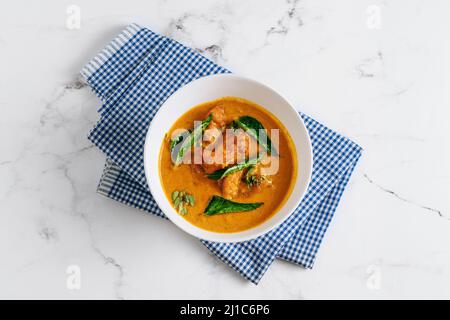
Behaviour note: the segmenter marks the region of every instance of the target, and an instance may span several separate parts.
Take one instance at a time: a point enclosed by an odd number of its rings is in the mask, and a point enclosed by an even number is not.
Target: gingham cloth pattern
[[[108,197],[158,216],[165,217],[150,194],[146,183],[143,166],[143,147],[148,126],[159,107],[175,90],[187,83],[200,77],[229,71],[175,41],[152,32],[133,23],[128,27],[83,68],[81,73],[95,93],[104,102],[100,110],[101,118],[89,135],[89,139],[108,157],[98,188],[98,192]],[[346,185],[361,154],[362,150],[357,144],[322,125],[308,116],[301,114],[311,138],[314,159],[312,179],[308,190],[300,205],[288,219],[276,229],[253,240],[233,244],[202,241],[208,249],[247,279],[257,284],[276,257],[307,267],[312,268],[320,244],[333,216]]]

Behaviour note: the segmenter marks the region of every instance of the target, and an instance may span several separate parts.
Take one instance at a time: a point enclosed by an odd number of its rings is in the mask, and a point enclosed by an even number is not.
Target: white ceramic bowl
[[[312,170],[312,151],[308,133],[301,117],[289,102],[272,89],[253,80],[230,74],[203,77],[191,82],[178,90],[164,102],[152,121],[147,134],[144,150],[144,165],[147,182],[154,199],[167,217],[180,228],[190,234],[201,239],[218,242],[238,242],[253,239],[272,230],[284,221],[294,210],[298,206],[308,187]],[[165,194],[160,180],[158,164],[160,149],[165,135],[170,129],[174,122],[183,114],[191,108],[204,102],[220,98],[225,96],[233,96],[243,98],[258,104],[272,113],[284,124],[291,136],[295,145],[298,161],[298,173],[295,185],[289,198],[278,212],[262,224],[244,231],[233,233],[220,233],[208,231],[195,226],[179,215],[171,205]]]

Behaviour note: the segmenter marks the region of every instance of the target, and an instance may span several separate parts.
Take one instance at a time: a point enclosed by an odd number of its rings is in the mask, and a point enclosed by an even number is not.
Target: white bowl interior
[[[255,238],[273,229],[285,220],[295,209],[299,204],[307,189],[311,177],[312,165],[312,151],[309,137],[303,121],[296,110],[281,96],[272,89],[253,80],[230,74],[217,75],[200,78],[182,87],[166,100],[153,119],[148,131],[144,151],[144,167],[147,180],[151,193],[161,209],[172,222],[185,231],[201,239],[219,242],[234,242],[243,241]],[[292,138],[296,149],[298,161],[298,171],[297,180],[289,198],[280,210],[273,216],[262,224],[247,230],[235,233],[218,233],[205,230],[193,225],[179,215],[171,205],[165,194],[160,181],[158,167],[159,153],[164,136],[179,117],[191,108],[199,104],[225,96],[233,96],[243,98],[259,104],[277,117],[286,127]]]

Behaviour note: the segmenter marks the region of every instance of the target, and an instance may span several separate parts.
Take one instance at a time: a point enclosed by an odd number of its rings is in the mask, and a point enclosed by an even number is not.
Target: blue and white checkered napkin
[[[98,192],[110,198],[159,216],[164,217],[151,195],[146,184],[143,165],[143,148],[147,129],[154,115],[163,102],[176,90],[190,81],[207,75],[230,72],[201,55],[175,41],[157,34],[145,28],[133,24],[128,27],[83,68],[81,73],[95,93],[102,99],[104,105],[100,108],[101,118],[88,137],[107,157],[104,172],[98,187]],[[300,205],[290,217],[276,229],[254,240],[231,244],[202,241],[205,246],[217,256],[247,279],[257,284],[276,257],[284,259],[308,268],[312,268],[320,244],[362,150],[357,144],[334,132],[307,116],[302,114],[311,138],[314,161],[312,179],[308,191]]]

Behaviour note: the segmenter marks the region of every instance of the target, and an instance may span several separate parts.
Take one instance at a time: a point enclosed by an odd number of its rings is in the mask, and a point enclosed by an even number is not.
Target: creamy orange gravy
[[[225,97],[201,104],[190,109],[173,124],[161,146],[159,161],[159,174],[162,185],[169,202],[172,203],[171,195],[174,190],[183,190],[195,195],[195,205],[188,208],[188,213],[183,217],[192,224],[203,229],[215,232],[228,233],[238,232],[255,227],[272,217],[282,206],[289,197],[293,189],[297,176],[297,157],[294,144],[287,130],[277,118],[259,105],[240,98],[230,97]],[[185,164],[175,167],[171,159],[171,154],[169,146],[171,136],[173,131],[180,128],[189,129],[193,127],[194,121],[200,121],[206,118],[208,111],[219,104],[223,105],[228,119],[232,120],[244,116],[251,116],[259,120],[269,133],[271,129],[279,129],[279,143],[278,150],[280,155],[278,172],[271,176],[272,185],[257,191],[252,192],[247,195],[240,195],[232,199],[233,201],[250,203],[257,202],[264,202],[264,205],[253,211],[221,214],[210,216],[205,215],[204,211],[213,195],[222,195],[222,191],[217,181],[208,179],[203,172],[197,172],[189,165]]]

